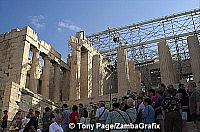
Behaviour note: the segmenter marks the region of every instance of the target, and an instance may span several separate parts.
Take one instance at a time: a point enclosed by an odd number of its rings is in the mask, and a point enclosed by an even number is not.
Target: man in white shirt
[[[99,101],[99,107],[96,111],[96,116],[95,114],[96,122],[96,123],[100,123],[105,124],[106,121],[108,116],[109,111],[105,108],[105,102],[103,101]],[[93,130],[96,132],[103,132],[104,130],[100,128]]]
[[[132,98],[128,98],[130,99],[127,99],[128,110],[127,108],[126,112],[129,118],[131,123],[134,123],[136,121],[137,117],[137,110],[135,109],[134,100]]]
[[[105,107],[105,102],[103,101],[99,101],[99,108],[96,110],[96,114],[95,118],[96,116],[96,121],[100,123],[105,123],[109,112]]]
[[[63,132],[63,130],[61,126],[61,123],[62,119],[61,115],[58,114],[58,116],[57,114],[54,120],[54,123],[51,124],[49,128],[49,132]]]

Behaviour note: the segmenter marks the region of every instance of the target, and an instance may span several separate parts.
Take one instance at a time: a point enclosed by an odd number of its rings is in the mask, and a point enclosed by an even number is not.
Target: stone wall
[[[0,35],[0,98],[1,96],[0,106],[1,110],[7,109],[11,113],[9,119],[14,115],[18,109],[22,109],[26,112],[29,108],[34,107],[43,110],[44,106],[49,106],[56,107],[56,104],[61,104],[61,100],[69,100],[70,69],[68,65],[63,61],[61,59],[61,55],[49,44],[43,41],[38,39],[37,33],[27,26],[21,30],[17,29],[14,29],[9,32]],[[29,54],[32,53],[32,56]],[[63,92],[63,94],[60,93]]]
[[[41,97],[41,96],[30,91],[29,89],[23,88],[19,85],[17,83],[11,82],[9,83],[7,83],[5,89],[3,100],[3,104],[1,108],[2,111],[7,110],[8,110],[9,114],[8,120],[11,121],[18,110],[20,109],[25,116],[27,114],[29,109],[32,108],[35,110],[44,111],[44,108],[47,106],[51,107],[53,109],[57,108],[59,106],[48,100],[46,100]]]

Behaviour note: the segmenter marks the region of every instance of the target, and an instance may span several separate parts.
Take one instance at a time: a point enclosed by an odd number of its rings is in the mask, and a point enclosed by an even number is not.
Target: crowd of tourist
[[[70,109],[67,104],[63,104],[62,110],[58,111],[52,111],[50,107],[46,107],[43,114],[38,111],[33,112],[33,109],[30,109],[26,117],[22,118],[20,109],[16,114],[13,119],[10,126],[7,125],[8,113],[7,109],[4,111],[4,115],[1,126],[3,131],[5,132],[9,130],[11,131],[30,132],[40,132],[38,131],[47,132],[76,132],[80,131],[84,132],[99,131],[99,132],[108,131],[101,128],[92,130],[84,129],[79,128],[79,123],[88,124],[103,123],[101,124],[113,124],[117,123],[126,124],[136,124],[143,123],[147,124],[154,123],[160,124],[160,129],[152,130],[137,130],[133,129],[123,130],[108,130],[114,132],[116,131],[125,132],[131,131],[136,132],[138,131],[143,132],[187,132],[186,122],[190,121],[195,123],[200,132],[200,116],[199,112],[200,108],[200,82],[197,84],[191,81],[186,87],[182,84],[178,84],[178,89],[175,89],[173,85],[165,86],[164,84],[160,84],[158,89],[150,89],[146,92],[136,93],[132,93],[129,91],[127,95],[119,99],[115,98],[112,99],[112,107],[107,108],[104,101],[101,101],[94,103],[91,102],[87,107],[82,104],[73,105]],[[75,129],[70,129],[73,127]],[[70,125],[74,124],[74,126]]]

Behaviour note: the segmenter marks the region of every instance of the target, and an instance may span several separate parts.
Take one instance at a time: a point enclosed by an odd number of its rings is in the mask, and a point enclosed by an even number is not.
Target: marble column
[[[60,78],[61,80],[60,75],[60,68],[59,64],[56,63],[52,66],[54,66],[54,83],[53,98],[54,103],[55,102],[59,102],[60,100],[60,82],[61,84]]]
[[[198,38],[195,34],[194,36],[189,36],[187,39],[188,46],[189,50],[190,58],[191,67],[194,81],[197,83],[199,80],[200,82],[200,47]]]
[[[88,83],[89,77],[88,79],[89,75],[88,70],[89,66],[88,61],[88,51],[86,49],[83,51],[81,51],[81,59],[80,74],[80,85],[81,83],[80,88],[80,97],[81,99],[86,98],[88,98],[88,91],[89,81]]]
[[[30,72],[30,83],[29,88],[32,92],[37,93],[37,68],[39,64],[39,50],[35,48],[32,49],[33,54],[31,67]]]
[[[139,92],[139,88],[141,83],[141,76],[140,72],[135,69],[135,64],[134,60],[130,60],[128,63],[129,67],[129,78],[130,86],[130,90],[135,92]]]
[[[50,74],[50,68],[51,64],[50,59],[48,56],[44,56],[43,58],[44,60],[44,64],[42,77],[42,81],[41,94],[42,95],[47,99],[49,99],[49,88]]]
[[[158,46],[159,58],[160,66],[161,82],[165,84],[166,85],[176,84],[177,82],[176,73],[175,66],[174,68],[173,63],[169,48],[166,44],[166,43],[165,39],[163,39],[159,42]]]
[[[81,46],[78,42],[77,38],[73,37],[71,37],[69,42],[72,48],[71,63],[71,68],[70,85],[70,91],[69,100],[72,102],[77,100],[80,99],[80,71],[81,55]]]
[[[70,88],[70,71],[68,70],[62,70],[63,72],[63,79],[62,94],[62,101],[68,101],[69,99],[69,94],[70,90],[69,92]]]
[[[101,76],[101,62],[102,64],[101,58],[99,54],[95,55],[94,55],[92,59],[92,98],[98,97],[100,93],[101,80],[99,79],[101,79],[100,74]]]
[[[117,69],[118,85],[118,93],[122,95],[126,95],[127,91],[128,91],[130,86],[129,79],[129,73],[128,64],[127,53],[126,49],[122,48],[123,47],[118,47],[117,52]]]
[[[22,67],[19,66],[21,69],[20,84],[19,82],[20,86],[28,88],[29,87],[25,87],[30,83],[26,82],[27,80],[27,68],[29,61],[29,57],[30,47],[30,43],[29,43],[26,41],[24,41],[24,45],[22,55],[22,62],[21,63]],[[20,52],[20,51],[21,50],[17,51]]]

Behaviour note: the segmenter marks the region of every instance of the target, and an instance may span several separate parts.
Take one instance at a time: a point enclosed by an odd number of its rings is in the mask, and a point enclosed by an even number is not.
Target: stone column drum
[[[69,42],[72,48],[72,50],[71,67],[70,65],[71,69],[70,84],[70,91],[69,100],[72,102],[77,100],[80,99],[80,71],[81,55],[81,45],[79,45],[77,38],[73,37],[71,37]]]
[[[176,84],[177,82],[176,73],[175,68],[174,68],[172,59],[169,48],[166,44],[166,42],[164,38],[163,40],[162,40],[158,43],[159,59],[160,65],[161,81],[163,83],[166,85]]]
[[[122,95],[126,95],[127,91],[128,91],[130,86],[129,79],[128,61],[127,56],[127,52],[124,48],[120,47],[118,47],[117,52],[117,68],[118,84],[118,93]]]
[[[49,77],[50,72],[50,68],[51,64],[50,59],[48,56],[44,56],[44,64],[42,77],[42,81],[41,94],[42,95],[47,99],[49,99],[49,85],[50,75]]]
[[[35,48],[32,49],[33,53],[32,62],[30,72],[30,86],[29,87],[32,92],[37,93],[37,68],[39,64],[39,50]]]
[[[187,39],[188,46],[189,50],[190,58],[191,67],[193,75],[193,78],[195,82],[196,82],[200,81],[200,47],[198,38],[195,34],[194,36],[189,36]]]
[[[99,96],[100,90],[100,85],[101,87],[100,81],[101,77],[100,79],[101,65],[101,60],[100,55],[96,54],[98,55],[94,55],[92,59],[93,60],[92,63],[92,97],[95,98]]]
[[[61,84],[60,77],[60,67],[56,62],[54,65],[54,83],[53,98],[54,103],[55,102],[59,102],[60,100],[60,82]]]

